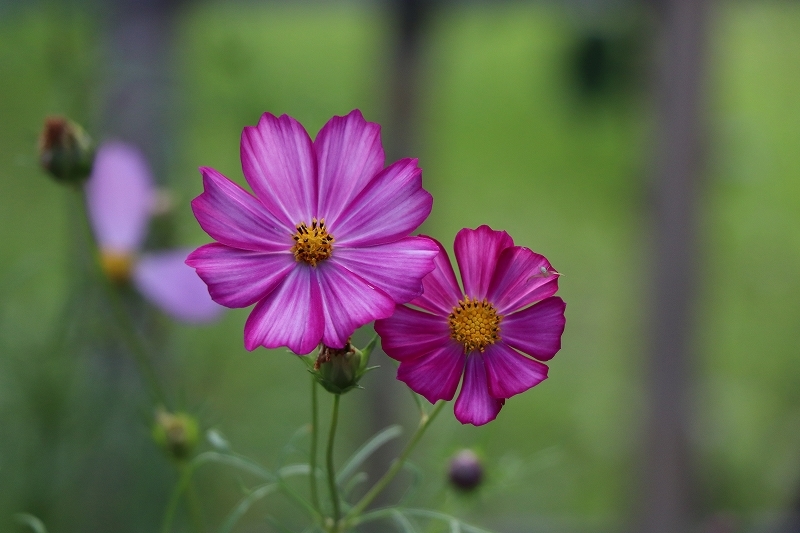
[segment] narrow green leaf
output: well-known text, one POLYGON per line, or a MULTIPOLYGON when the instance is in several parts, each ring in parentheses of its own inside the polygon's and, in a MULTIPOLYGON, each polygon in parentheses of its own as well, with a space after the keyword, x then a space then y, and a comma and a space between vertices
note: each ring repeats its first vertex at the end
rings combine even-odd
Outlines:
POLYGON ((193 469, 204 463, 211 462, 225 464, 236 467, 244 471, 249 472, 266 480, 272 481, 276 481, 276 476, 268 470, 253 460, 237 454, 216 452, 209 451, 200 454, 192 460, 193 469))
POLYGON ((403 513, 410 516, 414 516, 445 521, 449 524, 452 532, 452 522, 458 522, 460 530, 466 533, 494 533, 488 530, 467 524, 450 515, 440 512, 422 509, 411 509, 407 508, 402 510, 403 513))
POLYGON ((402 427, 398 425, 394 425, 383 429, 362 445, 346 462, 340 470, 336 477, 337 484, 343 484, 364 462, 368 458, 378 449, 385 444, 395 438, 399 437, 402 433, 402 427))
POLYGON ((392 513, 392 517, 404 533, 417 533, 415 527, 405 515, 401 512, 395 509, 392 513))
POLYGON ((422 474, 419 468, 415 465, 407 461, 403 466, 403 469, 408 471, 411 473, 412 477, 411 483, 399 500, 398 505, 402 506, 413 498, 421 484, 422 480, 422 474))
POLYGON ((277 464, 281 467, 289 456, 294 452, 308 453, 299 449, 297 445, 298 441, 310 434, 311 429, 310 424, 305 424, 305 425, 297 429, 293 434, 289 440, 283 447, 278 457, 277 464))
POLYGON ((277 483, 268 483, 255 488, 250 494, 243 498, 230 514, 219 529, 219 533, 230 533, 235 525, 250 508, 253 504, 262 498, 276 491, 279 487, 277 483))
POLYGON ((343 496, 346 500, 354 488, 368 480, 368 475, 364 472, 358 472, 350 478, 350 480, 346 483, 342 489, 343 496))
POLYGON ((15 515, 16 521, 22 525, 25 525, 29 527, 36 533, 47 533, 46 528, 41 520, 35 516, 27 513, 19 513, 15 515))

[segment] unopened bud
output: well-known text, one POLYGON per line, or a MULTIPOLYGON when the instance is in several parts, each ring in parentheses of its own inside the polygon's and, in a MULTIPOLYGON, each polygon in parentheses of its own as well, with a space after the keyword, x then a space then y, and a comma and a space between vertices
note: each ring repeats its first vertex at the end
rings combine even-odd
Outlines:
POLYGON ((448 476, 451 484, 456 488, 462 491, 467 492, 471 491, 480 485, 483 478, 483 468, 479 457, 471 450, 464 449, 455 454, 451 459, 448 476))
POLYGON ((94 154, 91 141, 88 135, 79 125, 63 117, 53 116, 46 119, 39 141, 39 156, 42 167, 57 181, 67 183, 79 184, 85 181, 91 172, 94 154))
POLYGON ((174 459, 181 460, 188 458, 191 454, 198 442, 199 436, 199 429, 197 421, 191 416, 183 412, 171 413, 164 410, 157 410, 152 434, 155 441, 161 447, 174 459))
POLYGON ((349 342, 341 349, 332 348, 325 345, 320 346, 317 357, 312 366, 309 358, 305 360, 311 366, 309 370, 313 373, 319 383, 328 391, 335 394, 342 394, 354 388, 358 387, 358 383, 365 373, 376 367, 367 367, 370 355, 377 342, 377 336, 362 350, 357 349, 349 342))

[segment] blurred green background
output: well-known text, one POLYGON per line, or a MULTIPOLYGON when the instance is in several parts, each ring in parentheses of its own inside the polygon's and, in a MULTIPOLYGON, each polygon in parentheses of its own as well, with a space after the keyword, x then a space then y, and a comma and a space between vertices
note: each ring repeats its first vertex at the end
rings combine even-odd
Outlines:
MULTIPOLYGON (((450 246, 458 229, 485 224, 510 232, 516 242, 546 255, 562 274, 560 294, 568 304, 563 349, 552 362, 549 381, 509 401, 496 421, 485 427, 460 426, 448 408, 413 457, 425 476, 416 504, 440 508, 499 531, 620 531, 634 513, 642 426, 644 323, 653 116, 647 90, 648 15, 641 6, 617 5, 594 12, 556 3, 453 3, 436 8, 423 35, 413 151, 424 171, 424 185, 435 196, 434 210, 422 230, 450 246), (460 496, 446 486, 447 457, 464 446, 476 448, 485 460, 487 482, 476 495, 460 496), (599 41, 608 56, 599 82, 581 61, 581 52, 599 41)), ((152 411, 87 268, 74 195, 49 181, 36 165, 36 139, 45 115, 68 113, 102 141, 102 83, 109 71, 102 10, 93 4, 35 3, 0 7, 0 529, 14 531, 14 512, 34 513, 54 532, 156 531, 177 475, 149 436, 152 411)), ((756 531, 800 500, 800 313, 800 17, 798 2, 718 1, 710 17, 708 70, 709 170, 701 194, 700 268, 684 272, 697 286, 694 334, 694 405, 691 438, 697 458, 703 519, 724 516, 734 531, 756 531)), ((173 214, 156 224, 164 242, 193 245, 209 242, 190 214, 189 200, 202 191, 198 166, 212 166, 242 184, 238 135, 265 111, 295 116, 313 136, 330 117, 359 107, 369 121, 389 120, 391 21, 382 3, 184 3, 177 14, 169 67, 171 125, 155 172, 176 200, 173 214)), ((129 294, 129 305, 152 335, 150 342, 163 355, 158 368, 176 398, 208 428, 218 428, 236 450, 273 467, 282 447, 308 418, 308 381, 302 365, 284 351, 244 351, 241 332, 248 310, 230 310, 219 323, 204 327, 177 326, 129 294)), ((197 496, 211 532, 241 497, 240 480, 223 468, 208 467, 197 475, 197 496)), ((358 390, 344 397, 344 428, 337 452, 342 460, 368 436, 366 394, 358 390)), ((241 523, 239 531, 277 531, 263 518, 268 510, 294 528, 299 519, 278 496, 254 508, 241 523)), ((394 395, 406 428, 412 428, 415 406, 399 381, 394 395)), ((189 528, 182 515, 176 530, 189 528)), ((397 142, 385 128, 385 143, 397 142)))

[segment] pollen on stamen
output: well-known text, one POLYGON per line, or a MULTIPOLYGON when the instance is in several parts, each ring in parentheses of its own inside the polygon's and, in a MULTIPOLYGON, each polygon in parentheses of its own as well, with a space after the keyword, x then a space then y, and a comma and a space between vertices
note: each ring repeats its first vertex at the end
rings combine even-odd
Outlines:
POLYGON ((324 219, 318 220, 313 217, 310 228, 304 221, 300 223, 296 226, 297 232, 292 236, 295 243, 291 250, 298 262, 302 261, 307 263, 314 267, 321 261, 329 258, 332 255, 334 238, 326 229, 324 219))
POLYGON ((499 341, 500 325, 503 316, 497 314, 496 308, 485 299, 481 300, 471 299, 467 296, 456 305, 448 318, 451 334, 451 338, 464 346, 464 354, 476 350, 483 352, 487 346, 499 341))

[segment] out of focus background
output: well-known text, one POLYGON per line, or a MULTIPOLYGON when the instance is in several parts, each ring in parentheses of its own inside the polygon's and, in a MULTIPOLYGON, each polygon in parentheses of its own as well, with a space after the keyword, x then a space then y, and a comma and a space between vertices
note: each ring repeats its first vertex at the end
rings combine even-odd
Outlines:
MULTIPOLYGON (((95 140, 123 139, 143 149, 172 209, 153 220, 148 248, 208 243, 188 204, 202 189, 197 166, 212 166, 240 183, 239 132, 266 111, 297 117, 313 136, 329 118, 359 107, 368 120, 381 123, 389 162, 405 156, 419 157, 426 187, 436 198, 431 216, 421 229, 450 247, 458 229, 487 224, 546 256, 562 274, 560 294, 568 304, 563 348, 550 364, 550 380, 507 402, 498 419, 485 427, 460 426, 448 407, 412 457, 423 477, 411 504, 445 511, 497 532, 797 532, 793 516, 800 505, 800 3, 788 0, 512 1, 36 1, 1 0, 0 13, 0 531, 24 531, 14 518, 20 511, 40 518, 51 533, 158 531, 178 473, 151 438, 152 406, 92 276, 74 195, 47 178, 38 166, 35 144, 45 116, 64 113, 82 124, 95 140), (454 491, 445 479, 449 457, 466 446, 482 457, 486 481, 470 495, 454 491)), ((308 382, 303 365, 283 351, 244 350, 241 333, 248 310, 230 310, 219 323, 201 327, 176 324, 130 292, 124 296, 158 358, 158 372, 177 404, 225 437, 233 449, 274 468, 289 441, 309 417, 308 382)), ((340 461, 378 429, 399 421, 411 430, 417 408, 386 357, 377 355, 378 370, 344 398, 340 461)), ((199 471, 194 485, 206 532, 215 530, 252 481, 211 465, 199 471)), ((280 531, 266 515, 299 532, 299 517, 279 495, 258 504, 240 521, 237 531, 280 531)), ((180 512, 174 531, 190 531, 190 521, 180 512)), ((403 477, 393 489, 398 496, 411 481, 403 477)))

